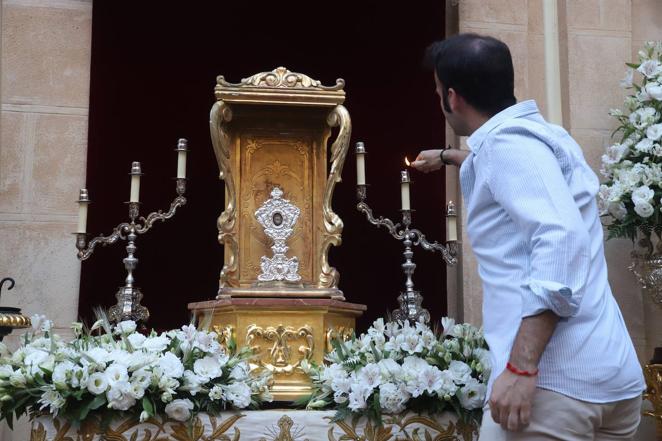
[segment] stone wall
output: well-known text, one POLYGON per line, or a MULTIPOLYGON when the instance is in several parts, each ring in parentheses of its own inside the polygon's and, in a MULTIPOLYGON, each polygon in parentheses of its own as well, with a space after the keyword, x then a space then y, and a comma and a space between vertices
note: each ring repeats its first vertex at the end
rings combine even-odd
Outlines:
MULTIPOLYGON (((637 60, 636 55, 645 40, 662 40, 662 2, 655 0, 558 0, 559 36, 564 127, 571 133, 582 147, 587 160, 597 174, 600 167, 600 158, 609 142, 611 133, 616 126, 614 120, 607 115, 610 108, 622 108, 625 93, 618 85, 625 72, 625 62, 637 60)), ((544 115, 546 110, 542 0, 462 0, 448 4, 451 9, 457 8, 457 31, 462 32, 475 32, 494 36, 508 43, 514 59, 516 83, 515 90, 518 100, 535 99, 544 115)), ((620 306, 642 363, 649 359, 655 346, 662 342, 662 311, 644 296, 628 268, 632 244, 626 240, 613 240, 606 243, 606 255, 611 286, 620 306)), ((473 323, 481 324, 482 288, 465 232, 463 232, 463 263, 457 280, 449 280, 449 287, 460 286, 452 304, 464 305, 456 314, 473 323)), ((645 420, 638 439, 653 439, 649 421, 645 420)), ((457 187, 450 186, 449 198, 461 199, 457 187)), ((463 139, 454 139, 457 144, 466 146, 463 139)), ((454 173, 449 173, 449 179, 456 179, 454 173)))
MULTIPOLYGON (((92 0, 3 0, 1 4, 0 95, 1 104, 0 179, 0 278, 11 276, 16 280, 15 289, 4 293, 0 301, 1 305, 21 307, 25 314, 44 313, 55 322, 56 332, 67 335, 69 324, 77 318, 80 265, 75 255, 74 237, 70 233, 76 230, 78 189, 85 184, 89 98, 92 11, 92 0)), ((0 440, 25 440, 29 438, 25 424, 21 424, 13 434, 5 426, 0 431, 0 440)), ((16 340, 14 336, 4 339, 10 345, 16 340)))

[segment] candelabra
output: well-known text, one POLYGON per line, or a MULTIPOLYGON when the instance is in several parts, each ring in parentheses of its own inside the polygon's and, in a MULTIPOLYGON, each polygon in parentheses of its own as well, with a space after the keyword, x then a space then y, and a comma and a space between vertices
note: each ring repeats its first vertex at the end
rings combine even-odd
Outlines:
MULTIPOLYGON (((29 327, 31 323, 30 319, 22 314, 20 308, 2 306, 4 307, 0 307, 0 343, 4 337, 11 333, 15 329, 19 329, 29 327)), ((0 294, 5 283, 9 284, 7 290, 11 290, 15 286, 15 282, 11 277, 7 277, 0 280, 0 294)))
POLYGON ((128 255, 123 260, 127 275, 124 286, 120 287, 116 294, 117 304, 111 307, 108 314, 109 319, 115 323, 125 320, 132 320, 143 323, 149 318, 149 310, 140 304, 143 294, 135 285, 134 272, 139 260, 135 257, 137 236, 145 233, 150 230, 156 221, 164 221, 173 217, 178 207, 185 205, 187 201, 184 195, 186 188, 185 165, 186 161, 187 143, 186 139, 180 139, 176 150, 178 154, 178 172, 176 180, 176 196, 165 214, 161 210, 150 213, 147 217, 139 216, 139 181, 142 174, 140 162, 133 162, 130 174, 132 179, 131 186, 131 196, 128 207, 130 221, 121 223, 114 228, 109 236, 99 235, 88 242, 85 230, 85 221, 87 213, 87 205, 91 203, 87 189, 81 189, 78 202, 80 206, 79 230, 76 234, 76 246, 78 250, 78 258, 82 261, 90 257, 98 244, 105 246, 114 243, 120 239, 127 241, 126 251, 128 255))
MULTIPOLYGON (((401 266, 405 275, 405 290, 400 293, 398 300, 400 308, 392 311, 392 319, 396 321, 408 320, 412 322, 421 321, 428 323, 430 319, 429 311, 422 307, 423 297, 419 290, 414 289, 413 276, 416 266, 413 260, 413 246, 420 246, 425 250, 441 253, 442 258, 450 267, 457 263, 458 244, 456 240, 449 240, 445 245, 437 242, 430 242, 420 230, 411 227, 413 210, 409 207, 409 188, 410 180, 408 171, 401 171, 402 197, 402 224, 396 223, 389 219, 382 216, 376 218, 366 202, 367 196, 367 186, 365 182, 364 161, 365 149, 363 143, 358 142, 356 147, 357 161, 359 165, 359 177, 357 187, 357 210, 365 214, 368 221, 378 227, 385 227, 392 237, 402 242, 404 246, 404 261, 401 266)), ((446 207, 446 217, 455 228, 456 207, 451 200, 446 207)), ((448 230, 453 238, 456 232, 448 230)))

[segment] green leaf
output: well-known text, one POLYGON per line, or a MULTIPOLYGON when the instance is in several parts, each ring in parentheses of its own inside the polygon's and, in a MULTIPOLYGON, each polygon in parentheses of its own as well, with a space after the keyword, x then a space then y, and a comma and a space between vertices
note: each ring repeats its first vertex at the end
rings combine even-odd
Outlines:
POLYGON ((627 66, 632 68, 635 69, 639 68, 640 64, 630 63, 625 63, 627 66))
POLYGON ((154 416, 155 415, 154 406, 153 406, 151 401, 150 400, 146 395, 144 398, 143 396, 142 402, 143 410, 149 414, 150 416, 154 416))

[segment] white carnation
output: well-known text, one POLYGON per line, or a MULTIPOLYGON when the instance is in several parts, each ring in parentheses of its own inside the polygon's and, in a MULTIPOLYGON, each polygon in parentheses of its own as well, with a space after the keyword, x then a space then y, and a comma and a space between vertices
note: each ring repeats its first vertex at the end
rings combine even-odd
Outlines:
POLYGON ((380 392, 379 397, 380 405, 386 412, 396 414, 402 412, 405 408, 405 404, 409 398, 409 394, 405 390, 393 383, 385 383, 380 386, 380 392))
POLYGON ((194 408, 194 404, 188 399, 178 399, 168 403, 165 407, 165 411, 168 417, 174 420, 182 422, 187 421, 191 416, 191 412, 194 408))

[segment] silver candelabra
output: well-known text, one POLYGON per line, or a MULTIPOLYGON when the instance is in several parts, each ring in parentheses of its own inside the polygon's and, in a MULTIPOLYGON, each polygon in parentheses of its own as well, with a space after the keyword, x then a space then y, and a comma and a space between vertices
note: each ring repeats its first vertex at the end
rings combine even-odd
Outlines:
MULTIPOLYGON (((405 275, 405 290, 400 293, 398 300, 400 307, 392 312, 392 319, 396 321, 408 320, 412 322, 421 321, 428 323, 430 319, 429 311, 422 307, 423 297, 420 291, 414 289, 413 276, 416 266, 413 260, 413 246, 420 246, 427 251, 440 252, 443 259, 449 266, 454 266, 457 262, 458 244, 456 240, 447 241, 446 245, 435 242, 429 242, 420 230, 411 228, 413 209, 402 209, 402 224, 396 223, 389 219, 382 216, 375 218, 372 210, 366 202, 367 196, 367 184, 359 182, 357 186, 357 210, 365 214, 368 221, 378 227, 385 227, 392 237, 403 242, 404 248, 403 254, 404 260, 401 266, 405 275)), ((454 220, 457 215, 455 205, 450 201, 446 208, 446 217, 454 220)), ((410 181, 408 172, 404 170, 401 174, 401 184, 407 184, 407 206, 409 205, 408 188, 410 181)), ((359 142, 356 146, 356 155, 366 155, 363 143, 359 142)), ((359 163, 363 162, 362 157, 359 163)))
MULTIPOLYGON (((144 324, 149 318, 149 310, 140 304, 143 294, 135 285, 134 272, 139 260, 135 257, 137 236, 145 233, 150 230, 156 221, 164 221, 173 217, 178 207, 185 205, 187 201, 184 195, 186 188, 185 165, 186 161, 187 139, 180 139, 176 150, 178 154, 178 172, 176 180, 176 196, 165 214, 161 210, 150 213, 147 217, 139 216, 139 179, 142 174, 140 162, 133 162, 130 174, 132 178, 131 196, 128 207, 130 221, 121 223, 115 227, 110 235, 106 236, 100 235, 87 242, 88 235, 85 231, 85 221, 79 222, 79 230, 76 234, 76 245, 79 261, 87 260, 93 253, 97 244, 104 246, 114 243, 120 239, 127 241, 126 251, 128 255, 123 260, 127 275, 124 286, 120 287, 116 294, 117 304, 111 307, 108 314, 110 320, 115 323, 125 320, 133 320, 144 324)), ((81 217, 87 216, 87 205, 91 203, 87 189, 81 189, 78 202, 81 206, 81 217)))

